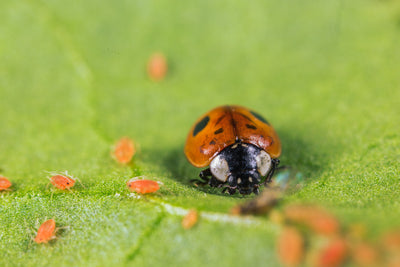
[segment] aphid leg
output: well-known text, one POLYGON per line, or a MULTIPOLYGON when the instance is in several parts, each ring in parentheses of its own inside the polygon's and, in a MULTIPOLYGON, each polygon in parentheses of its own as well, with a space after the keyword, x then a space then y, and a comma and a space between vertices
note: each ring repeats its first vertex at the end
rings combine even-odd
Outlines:
POLYGON ((46 186, 46 190, 48 190, 49 185, 51 184, 51 178, 49 177, 47 177, 50 181, 46 186))
POLYGON ((56 232, 60 230, 68 229, 71 227, 69 226, 65 226, 61 227, 58 227, 56 228, 54 233, 58 233, 56 232))
MULTIPOLYGON (((164 186, 161 188, 166 190, 173 195, 175 195, 175 193, 166 187, 164 186)), ((160 196, 162 196, 162 193, 158 191, 157 191, 154 193, 160 196)), ((157 183, 161 183, 163 186, 163 183, 159 182, 157 183)))
POLYGON ((28 247, 27 245, 27 250, 29 250, 31 246, 34 242, 34 238, 32 235, 31 238, 29 240, 28 247))
POLYGON ((280 162, 280 160, 278 159, 272 159, 272 166, 270 171, 267 176, 265 181, 264 182, 265 187, 271 180, 272 177, 280 162))
MULTIPOLYGON (((31 246, 34 242, 37 231, 38 230, 33 229, 35 228, 29 227, 28 226, 27 230, 29 233, 30 237, 29 242, 27 248, 27 250, 29 250, 31 246)), ((26 220, 23 220, 25 221, 25 225, 26 223, 27 225, 26 220)))
POLYGON ((225 186, 227 187, 224 187, 222 191, 221 191, 223 194, 228 190, 229 186, 225 186))
POLYGON ((83 184, 79 178, 75 178, 75 176, 73 179, 77 180, 81 185, 85 190, 86 188, 83 184))
POLYGON ((209 180, 206 181, 198 179, 191 179, 190 182, 192 183, 196 186, 204 186, 208 184, 209 182, 209 180))

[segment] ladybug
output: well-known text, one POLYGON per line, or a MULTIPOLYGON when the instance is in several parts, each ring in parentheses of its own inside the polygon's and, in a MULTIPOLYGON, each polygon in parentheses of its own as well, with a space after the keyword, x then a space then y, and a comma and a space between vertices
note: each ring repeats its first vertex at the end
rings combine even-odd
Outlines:
POLYGON ((240 194, 245 195, 253 193, 258 194, 260 185, 264 176, 265 178, 264 184, 270 182, 272 176, 279 163, 279 157, 281 153, 281 144, 278 135, 268 121, 259 114, 244 107, 238 106, 221 106, 212 110, 200 117, 192 127, 187 137, 184 152, 189 162, 196 167, 210 167, 200 172, 201 184, 208 184, 213 187, 224 187, 223 192, 227 191, 232 195, 238 190, 240 194))

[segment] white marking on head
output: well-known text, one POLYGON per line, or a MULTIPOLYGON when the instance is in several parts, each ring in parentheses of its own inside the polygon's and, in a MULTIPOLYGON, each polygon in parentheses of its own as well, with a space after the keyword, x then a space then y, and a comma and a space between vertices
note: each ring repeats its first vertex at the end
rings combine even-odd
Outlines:
POLYGON ((248 147, 248 145, 243 143, 240 145, 243 147, 248 147))
POLYGON ((242 182, 241 178, 238 178, 237 181, 238 184, 241 184, 242 182))
POLYGON ((237 148, 238 144, 234 144, 232 147, 232 149, 233 149, 237 148))
POLYGON ((272 161, 270 155, 266 152, 263 150, 256 156, 257 169, 261 176, 265 176, 269 171, 270 170, 272 165, 272 161))
POLYGON ((223 182, 226 182, 230 174, 229 167, 227 161, 219 155, 212 160, 209 166, 210 166, 210 170, 213 176, 217 179, 223 182))
POLYGON ((253 181, 252 177, 250 177, 248 178, 250 183, 254 182, 253 181))

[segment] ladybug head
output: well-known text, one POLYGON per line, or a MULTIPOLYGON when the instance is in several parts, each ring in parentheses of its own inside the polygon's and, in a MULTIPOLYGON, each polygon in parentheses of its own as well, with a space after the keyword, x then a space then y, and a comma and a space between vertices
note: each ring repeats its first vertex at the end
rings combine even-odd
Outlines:
POLYGON ((229 176, 227 181, 229 185, 229 187, 233 188, 237 188, 240 194, 247 195, 247 194, 251 194, 252 192, 256 192, 260 182, 261 182, 261 178, 260 174, 256 171, 243 171, 239 173, 235 173, 229 176))
POLYGON ((221 151, 212 161, 210 164, 210 170, 214 177, 220 181, 228 183, 233 192, 237 189, 242 195, 250 194, 253 192, 257 192, 258 186, 261 182, 261 178, 270 172, 272 165, 272 161, 270 155, 263 150, 251 144, 241 143, 236 143, 221 151))

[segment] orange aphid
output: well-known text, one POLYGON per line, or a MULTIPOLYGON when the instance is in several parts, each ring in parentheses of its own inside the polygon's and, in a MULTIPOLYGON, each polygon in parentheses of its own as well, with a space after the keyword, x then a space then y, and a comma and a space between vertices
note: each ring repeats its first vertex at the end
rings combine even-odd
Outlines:
POLYGON ((303 224, 305 225, 315 232, 321 234, 329 235, 335 233, 339 232, 339 223, 337 219, 332 215, 323 209, 316 206, 296 205, 291 205, 284 210, 284 214, 287 219, 293 222, 303 224))
POLYGON ((354 262, 357 266, 378 266, 379 254, 378 250, 373 246, 367 243, 359 243, 352 248, 352 252, 351 255, 354 262))
POLYGON ((296 228, 292 227, 285 227, 280 235, 277 243, 277 247, 279 258, 281 262, 284 266, 299 266, 304 256, 304 240, 301 234, 296 228))
POLYGON ((400 265, 400 255, 396 254, 392 254, 391 256, 390 254, 386 261, 386 265, 383 266, 392 267, 399 267, 400 265))
POLYGON ((322 248, 317 257, 317 261, 315 265, 319 267, 333 267, 342 266, 346 258, 348 250, 346 243, 343 239, 338 237, 339 238, 333 238, 326 246, 322 248))
POLYGON ((386 256, 386 265, 384 266, 395 267, 399 267, 400 265, 400 231, 398 230, 392 230, 383 235, 381 242, 382 248, 384 249, 386 256))
POLYGON ((10 190, 7 188, 11 187, 12 184, 7 178, 0 176, 0 191, 6 190, 10 190))
POLYGON ((72 178, 65 175, 55 175, 51 177, 50 180, 53 185, 59 189, 63 190, 68 189, 68 190, 72 187, 73 187, 75 183, 75 179, 72 178))
POLYGON ((144 194, 151 193, 158 191, 160 187, 159 188, 159 184, 155 181, 149 180, 144 180, 133 178, 127 182, 127 186, 128 188, 131 192, 135 192, 140 194, 144 194))
POLYGON ((163 79, 164 79, 165 75, 166 75, 168 66, 167 65, 167 61, 165 57, 162 53, 154 53, 150 58, 147 67, 147 71, 150 78, 155 81, 159 81, 163 79))
POLYGON ((197 222, 198 220, 198 213, 195 209, 191 209, 186 215, 183 219, 182 222, 182 227, 187 230, 188 229, 192 228, 197 222))
POLYGON ((39 244, 42 243, 47 243, 51 240, 55 239, 56 237, 55 233, 56 231, 56 226, 55 221, 54 219, 50 219, 41 224, 41 225, 38 230, 37 234, 34 240, 35 242, 39 244))
POLYGON ((400 230, 393 230, 389 232, 385 233, 382 239, 382 245, 386 250, 392 252, 390 251, 397 252, 399 255, 400 253, 400 230))
POLYGON ((120 163, 125 164, 129 163, 136 152, 135 146, 133 141, 130 138, 126 137, 122 137, 116 144, 114 148, 113 155, 114 158, 120 163))

